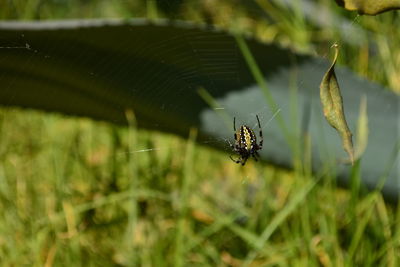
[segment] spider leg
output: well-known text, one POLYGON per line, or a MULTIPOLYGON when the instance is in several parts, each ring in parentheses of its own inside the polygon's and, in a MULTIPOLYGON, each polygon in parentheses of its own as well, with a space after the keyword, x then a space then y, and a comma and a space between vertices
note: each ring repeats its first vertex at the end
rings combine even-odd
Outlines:
MULTIPOLYGON (((234 131, 236 132, 235 122, 235 118, 234 116, 233 128, 234 126, 234 131)), ((236 141, 236 138, 235 139, 236 141)))
POLYGON ((243 158, 242 157, 242 161, 241 165, 244 166, 248 158, 247 156, 243 158))
POLYGON ((230 154, 230 158, 233 162, 238 163, 242 162, 242 158, 240 158, 237 160, 233 159, 231 155, 230 154))
POLYGON ((260 137, 260 142, 258 146, 259 146, 259 149, 261 149, 263 145, 263 137, 262 130, 258 115, 256 115, 257 121, 258 121, 259 131, 260 129, 259 133, 260 137))
POLYGON ((253 154, 252 152, 252 155, 256 162, 257 161, 258 161, 259 156, 260 157, 257 151, 256 150, 253 154))

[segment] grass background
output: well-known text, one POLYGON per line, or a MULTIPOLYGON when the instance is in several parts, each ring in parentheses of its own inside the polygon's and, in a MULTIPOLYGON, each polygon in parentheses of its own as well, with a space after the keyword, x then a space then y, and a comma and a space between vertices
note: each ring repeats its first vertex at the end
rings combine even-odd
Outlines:
MULTIPOLYGON (((2 266, 36 265, 43 266, 190 266, 399 266, 400 227, 399 205, 386 204, 379 192, 364 192, 358 185, 356 167, 353 177, 354 182, 350 190, 337 188, 334 178, 329 173, 322 176, 313 176, 307 163, 312 155, 305 154, 298 162, 296 170, 290 171, 250 161, 243 167, 233 164, 226 154, 194 143, 196 132, 192 131, 187 140, 165 134, 136 129, 133 118, 129 127, 120 127, 106 123, 29 110, 0 108, 0 261, 2 266)), ((168 17, 212 23, 220 27, 252 34, 265 41, 273 41, 297 50, 324 56, 334 41, 343 42, 339 63, 348 66, 368 79, 377 81, 396 91, 400 91, 400 78, 396 74, 400 64, 399 19, 397 12, 391 12, 375 17, 361 17, 338 8, 333 1, 314 1, 335 14, 368 31, 368 40, 361 46, 346 45, 340 29, 335 25, 321 27, 309 22, 300 8, 290 9, 265 1, 259 1, 270 18, 265 18, 253 8, 239 5, 234 0, 212 1, 186 0, 181 6, 179 1, 92 1, 74 0, 70 1, 11 0, 0 2, 0 18, 22 20, 115 17, 168 17)))

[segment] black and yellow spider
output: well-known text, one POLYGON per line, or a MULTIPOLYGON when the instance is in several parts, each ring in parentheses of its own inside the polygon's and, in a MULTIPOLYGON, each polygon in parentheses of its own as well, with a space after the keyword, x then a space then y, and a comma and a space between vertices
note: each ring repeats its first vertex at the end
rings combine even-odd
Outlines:
POLYGON ((233 151, 240 155, 237 161, 230 156, 231 160, 236 163, 240 163, 244 165, 249 157, 253 156, 256 161, 259 156, 257 151, 262 149, 263 143, 263 138, 261 125, 257 114, 256 116, 258 122, 259 130, 260 142, 261 143, 257 144, 256 136, 253 130, 247 126, 243 124, 236 132, 235 120, 235 116, 233 124, 235 133, 234 135, 235 143, 234 145, 230 144, 233 151))

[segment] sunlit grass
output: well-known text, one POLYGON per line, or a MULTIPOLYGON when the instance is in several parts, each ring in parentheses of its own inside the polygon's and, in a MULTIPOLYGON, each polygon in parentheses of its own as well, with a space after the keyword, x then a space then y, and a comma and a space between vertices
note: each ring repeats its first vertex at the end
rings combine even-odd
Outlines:
POLYGON ((271 264, 330 265, 377 263, 385 265, 398 260, 399 235, 397 229, 397 210, 386 203, 378 193, 354 196, 351 192, 336 187, 333 179, 323 175, 316 179, 300 172, 295 173, 249 161, 244 167, 231 163, 227 154, 202 146, 194 146, 184 139, 157 133, 115 126, 105 123, 38 112, 2 109, 0 115, 1 142, 0 147, 0 207, 2 211, 0 222, 0 257, 5 265, 20 265, 26 263, 66 265, 88 262, 99 265, 132 264, 157 266, 195 264, 212 266, 223 263, 240 266, 248 262, 257 265, 271 264), (132 135, 136 136, 133 146, 132 135), (145 149, 155 150, 139 152, 145 149))

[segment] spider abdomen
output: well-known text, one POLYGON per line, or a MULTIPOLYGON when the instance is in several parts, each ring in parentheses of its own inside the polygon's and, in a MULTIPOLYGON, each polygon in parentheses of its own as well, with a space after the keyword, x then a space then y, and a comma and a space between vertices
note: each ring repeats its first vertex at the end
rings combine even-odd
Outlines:
POLYGON ((257 144, 256 136, 253 130, 247 126, 243 125, 236 131, 235 117, 234 119, 233 126, 235 133, 234 135, 235 143, 233 146, 231 143, 231 147, 239 156, 239 158, 235 160, 230 156, 231 160, 236 163, 241 163, 241 165, 245 165, 246 162, 249 157, 253 157, 257 162, 257 157, 259 157, 257 151, 262 149, 263 143, 263 138, 261 125, 257 114, 256 116, 257 120, 259 129, 260 142, 261 143, 257 144))
POLYGON ((241 149, 246 149, 244 150, 250 151, 257 146, 256 136, 254 133, 252 129, 251 130, 248 126, 242 125, 244 126, 241 126, 237 133, 237 139, 236 141, 238 145, 241 149))

